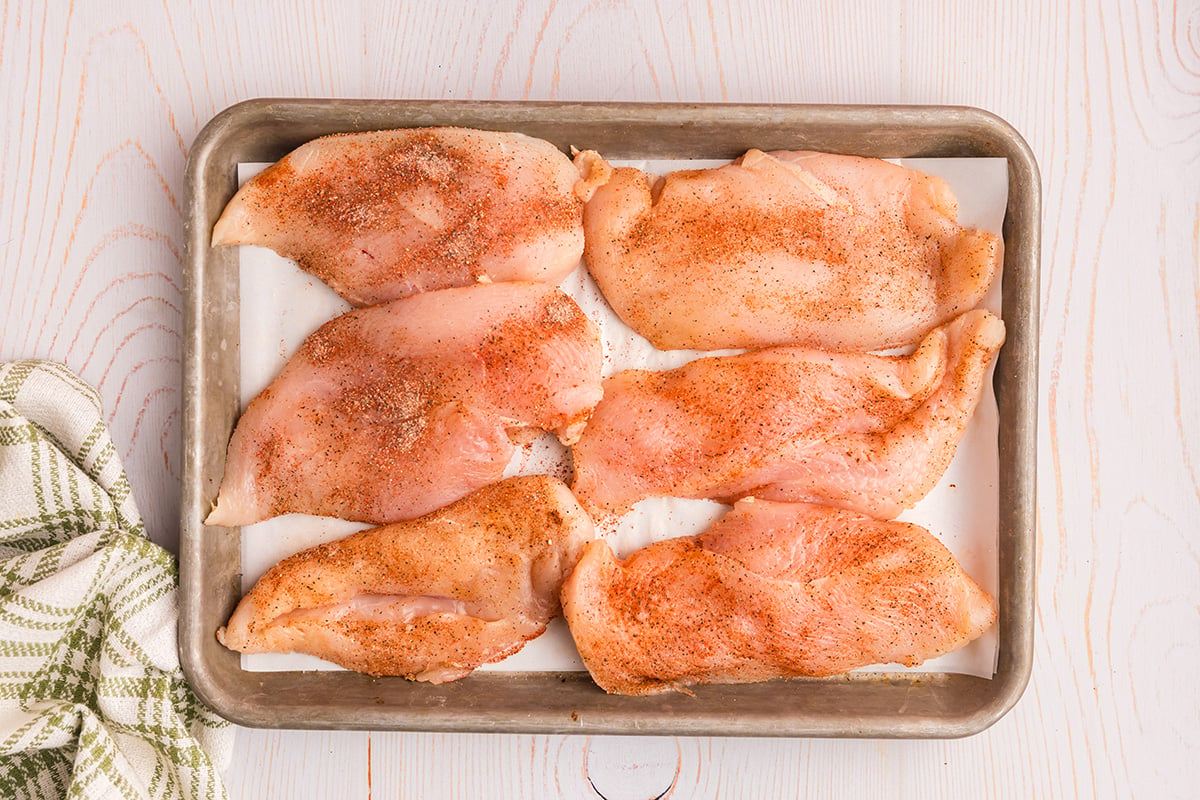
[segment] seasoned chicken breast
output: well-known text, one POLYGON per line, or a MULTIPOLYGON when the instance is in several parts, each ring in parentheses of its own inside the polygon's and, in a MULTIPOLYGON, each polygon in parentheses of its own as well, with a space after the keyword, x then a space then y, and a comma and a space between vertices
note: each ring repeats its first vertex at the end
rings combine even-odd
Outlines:
POLYGON ((589 512, 623 513, 644 497, 668 496, 732 501, 751 495, 777 500, 817 502, 855 510, 883 519, 894 517, 926 495, 945 471, 980 397, 989 364, 1005 338, 1001 319, 983 310, 970 312, 929 334, 909 357, 835 353, 797 348, 774 348, 735 356, 702 358, 663 373, 633 370, 618 373, 603 383, 603 396, 573 452, 575 472, 573 489, 589 512))
POLYGON ((580 176, 568 157, 548 142, 515 133, 448 128, 419 128, 326 136, 306 143, 241 187, 215 225, 213 245, 259 245, 274 249, 323 281, 356 306, 374 305, 422 291, 465 286, 481 281, 559 281, 578 266, 583 247, 582 204, 573 191, 580 176))
POLYGON ((593 533, 592 524, 563 483, 546 475, 511 478, 479 490, 448 507, 418 519, 365 531, 289 556, 266 573, 240 603, 218 637, 225 646, 245 653, 298 652, 317 656, 347 668, 375 675, 401 675, 411 679, 439 683, 463 677, 480 665, 507 657, 544 631, 547 622, 560 613, 559 594, 562 583, 593 533))
POLYGON ((994 600, 966 575, 946 548, 926 530, 913 524, 879 521, 852 512, 807 504, 789 504, 750 499, 742 501, 704 535, 659 541, 619 561, 604 540, 591 542, 562 589, 563 613, 583 661, 597 684, 610 693, 638 695, 666 692, 701 683, 739 683, 800 676, 826 676, 869 665, 895 663, 911 666, 958 648, 982 634, 995 620, 994 600))
POLYGON ((374 307, 352 311, 325 324, 308 338, 270 386, 250 403, 233 432, 216 506, 206 522, 212 525, 244 525, 285 513, 298 512, 380 524, 420 516, 500 478, 519 441, 542 429, 556 431, 565 444, 574 441, 600 395, 601 346, 598 329, 569 297, 546 283, 505 283, 429 292, 374 307))
POLYGON ((610 168, 595 152, 580 153, 576 161, 588 175, 584 216, 586 265, 613 309, 626 323, 661 349, 716 349, 800 345, 840 351, 870 351, 914 343, 933 328, 978 305, 992 281, 1001 260, 1001 242, 993 233, 963 229, 957 222, 957 203, 945 181, 875 159, 806 152, 763 152, 752 149, 732 164, 715 169, 676 171, 656 182, 636 168, 610 168))

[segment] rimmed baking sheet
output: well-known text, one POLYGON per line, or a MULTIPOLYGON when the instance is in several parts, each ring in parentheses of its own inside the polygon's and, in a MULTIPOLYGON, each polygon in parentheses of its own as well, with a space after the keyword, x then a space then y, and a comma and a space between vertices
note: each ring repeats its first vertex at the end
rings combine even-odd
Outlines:
POLYGON ((1036 167, 1021 137, 996 117, 967 108, 584 104, 262 100, 241 104, 216 117, 198 138, 188 164, 187 347, 185 370, 185 463, 181 553, 181 654, 188 679, 216 710, 240 723, 262 726, 760 735, 900 736, 957 736, 983 729, 1013 705, 1027 681, 1032 657, 1032 572, 1039 194, 1036 167), (329 132, 433 124, 515 130, 622 159, 733 158, 752 145, 761 149, 815 149, 891 158, 1003 158, 1008 163, 1008 199, 1003 231, 1006 242, 1002 310, 1009 336, 996 367, 999 467, 995 577, 1000 610, 994 675, 990 679, 950 673, 880 674, 726 687, 699 687, 694 697, 623 698, 606 696, 581 672, 481 672, 454 684, 436 687, 338 672, 252 672, 212 637, 242 593, 240 530, 203 526, 223 470, 224 450, 241 402, 238 251, 207 246, 214 220, 236 188, 238 163, 274 160, 304 141, 329 132))

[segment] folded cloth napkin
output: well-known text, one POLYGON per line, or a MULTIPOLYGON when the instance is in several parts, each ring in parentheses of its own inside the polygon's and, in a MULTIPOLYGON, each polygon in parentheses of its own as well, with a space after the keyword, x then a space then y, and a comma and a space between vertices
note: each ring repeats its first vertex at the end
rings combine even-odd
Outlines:
POLYGON ((126 476, 102 419, 99 395, 62 365, 37 361, 0 363, 0 798, 225 798, 219 771, 229 760, 234 729, 196 700, 183 678, 176 651, 177 575, 174 558, 147 539, 126 476))

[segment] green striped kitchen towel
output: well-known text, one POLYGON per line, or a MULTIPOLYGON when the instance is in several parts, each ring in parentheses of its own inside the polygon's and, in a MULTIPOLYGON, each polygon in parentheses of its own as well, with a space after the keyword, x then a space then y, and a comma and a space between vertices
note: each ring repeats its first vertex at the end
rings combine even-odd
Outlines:
POLYGON ((98 394, 62 365, 39 361, 0 363, 0 798, 224 798, 219 772, 231 754, 233 729, 196 700, 183 679, 176 650, 176 565, 170 554, 147 540, 127 479, 103 421, 98 394))

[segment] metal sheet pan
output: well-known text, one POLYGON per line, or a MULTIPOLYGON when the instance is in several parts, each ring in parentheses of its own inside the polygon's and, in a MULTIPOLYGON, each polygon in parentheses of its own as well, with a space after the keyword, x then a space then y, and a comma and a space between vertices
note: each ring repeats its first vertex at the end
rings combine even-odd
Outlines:
POLYGON ((1027 144, 1013 128, 994 115, 969 107, 898 106, 633 104, 260 99, 236 105, 216 116, 197 137, 187 160, 185 238, 184 462, 180 554, 180 652, 184 673, 201 698, 220 714, 243 725, 270 727, 611 734, 873 737, 955 737, 973 734, 994 723, 1016 703, 1029 680, 1033 656, 1040 196, 1038 168, 1027 144), (734 158, 748 149, 808 149, 881 157, 1002 157, 1008 159, 1009 197, 1003 232, 1005 243, 1003 314, 1008 334, 996 366, 995 385, 1000 416, 999 649, 997 672, 991 680, 943 673, 863 675, 696 688, 695 694, 631 698, 605 695, 584 673, 484 672, 440 687, 344 672, 249 672, 213 636, 240 598, 240 530, 204 526, 223 472, 226 445, 239 411, 239 306, 236 250, 209 247, 212 226, 237 187, 237 163, 275 160, 311 138, 336 132, 446 124, 518 131, 569 147, 593 148, 612 158, 734 158))

